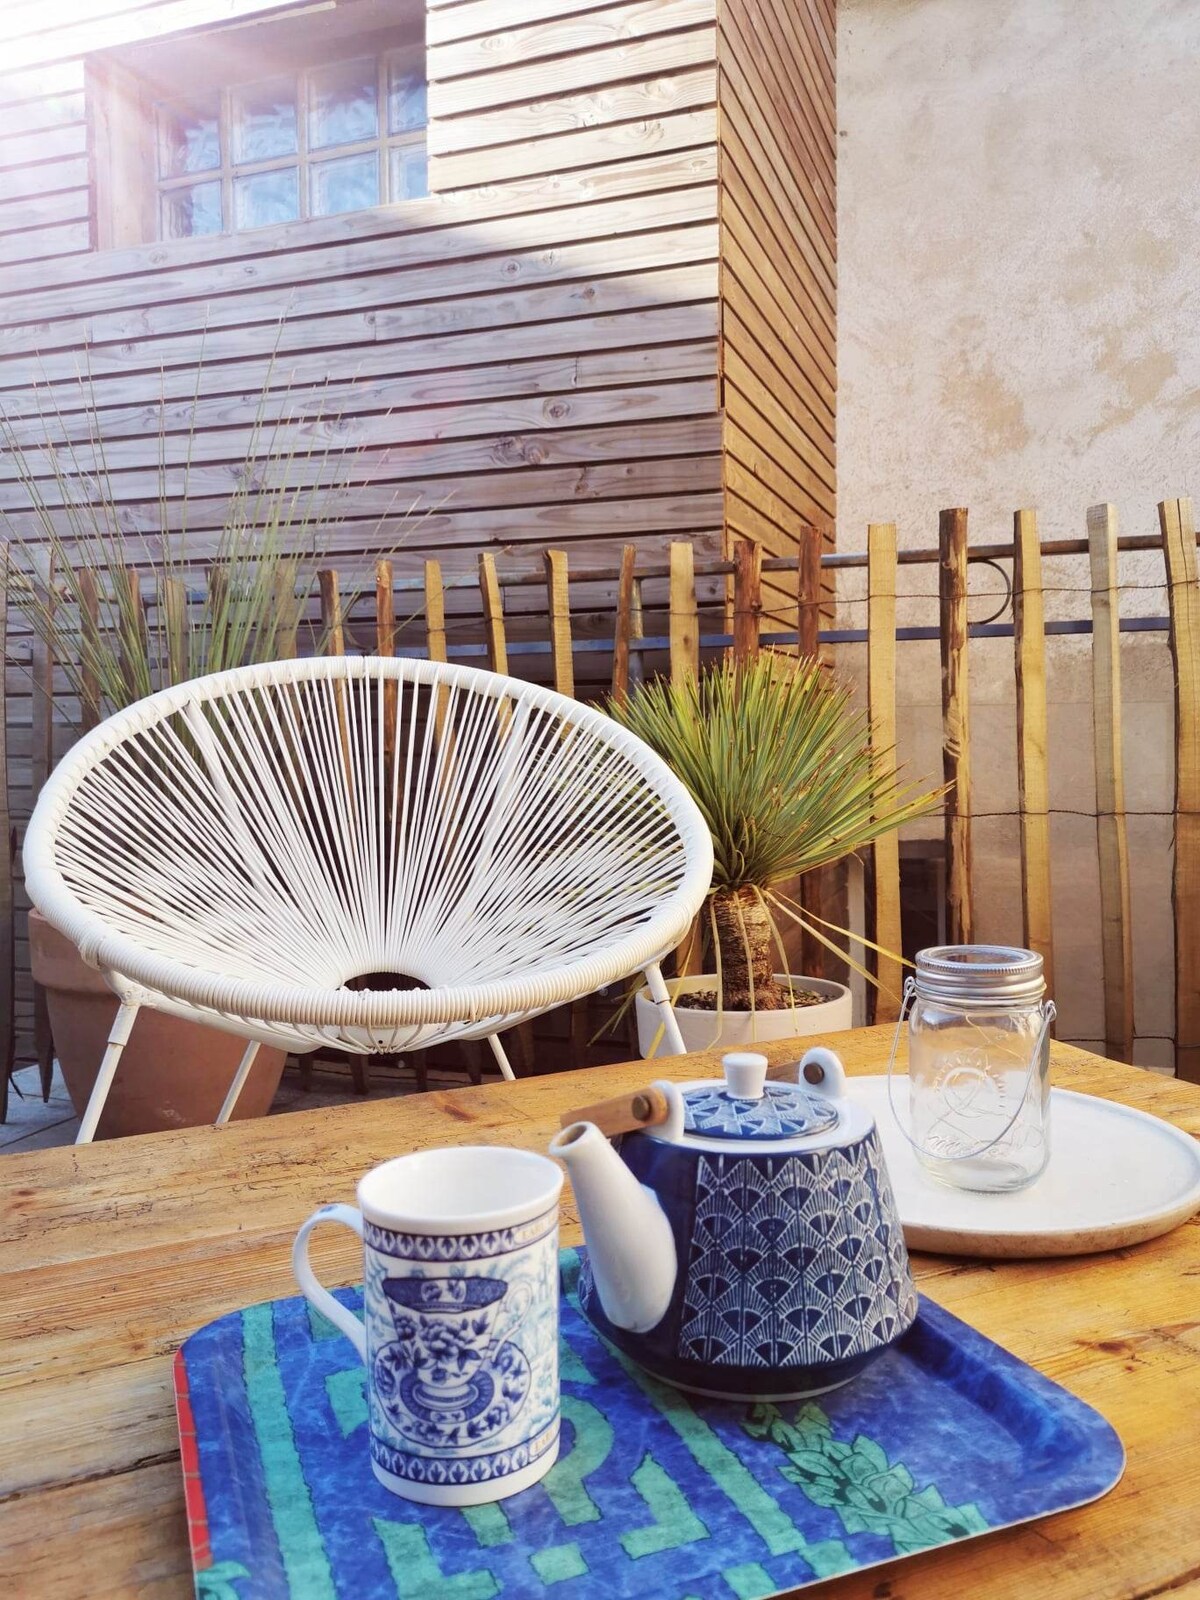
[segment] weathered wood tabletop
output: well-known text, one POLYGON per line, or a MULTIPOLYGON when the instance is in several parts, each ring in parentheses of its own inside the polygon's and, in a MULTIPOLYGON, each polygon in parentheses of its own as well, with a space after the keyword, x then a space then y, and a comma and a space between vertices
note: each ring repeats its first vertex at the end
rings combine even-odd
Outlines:
MULTIPOLYGON (((15 1600, 105 1600, 123 1595, 187 1597, 191 1587, 170 1373, 172 1353, 191 1331, 235 1308, 294 1292, 288 1257, 295 1228, 318 1202, 352 1198, 357 1176, 383 1158, 438 1143, 489 1142, 544 1148, 564 1109, 644 1084, 653 1075, 709 1075, 716 1058, 691 1057, 649 1066, 639 1063, 112 1142, 1 1158, 4 1192, 0 1242, 0 1593, 15 1600)), ((914 1262, 923 1291, 1100 1410, 1117 1427, 1129 1453, 1125 1478, 1107 1498, 1077 1511, 804 1590, 834 1600, 989 1600, 1143 1600, 1200 1596, 1200 1221, 1132 1250, 1070 1260, 1001 1264, 918 1256, 914 1262)), ((1200 1136, 1200 1089, 1055 1046, 1054 1081, 1149 1110, 1200 1136)), ((890 1028, 829 1037, 852 1072, 882 1071, 890 1028)), ((325 1281, 352 1282, 360 1274, 353 1239, 328 1228, 313 1253, 325 1281)), ((563 1242, 579 1241, 578 1219, 565 1196, 563 1242)), ((796 1059, 796 1046, 768 1046, 774 1063, 796 1059)))

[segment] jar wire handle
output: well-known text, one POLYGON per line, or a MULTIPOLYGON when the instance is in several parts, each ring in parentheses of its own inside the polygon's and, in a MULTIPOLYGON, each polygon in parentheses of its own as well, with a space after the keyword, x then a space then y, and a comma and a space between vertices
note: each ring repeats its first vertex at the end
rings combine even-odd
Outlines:
POLYGON ((929 1150, 913 1137, 901 1118, 894 1099, 894 1068, 900 1034, 915 996, 916 981, 911 976, 905 980, 902 1001, 887 1066, 887 1086, 889 1106, 896 1126, 909 1144, 918 1154, 934 1161, 957 1162, 973 1160, 993 1149, 1010 1133, 1024 1108, 1050 1027, 1057 1013, 1053 1000, 1045 1000, 1041 1005, 1042 1023, 1029 1063, 1021 1096, 1010 1118, 998 1134, 972 1151, 949 1156, 929 1150))

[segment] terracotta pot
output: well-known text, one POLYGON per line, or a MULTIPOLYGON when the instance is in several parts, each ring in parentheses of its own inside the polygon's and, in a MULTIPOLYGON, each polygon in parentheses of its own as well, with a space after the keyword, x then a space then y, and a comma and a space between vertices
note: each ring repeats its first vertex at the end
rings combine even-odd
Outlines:
MULTIPOLYGON (((719 1045, 740 1046, 763 1041, 822 1034, 849 1029, 852 1025, 852 995, 846 986, 832 981, 792 974, 791 982, 797 990, 810 990, 828 997, 819 1004, 756 1012, 723 1010, 718 1028, 718 1011, 676 1007, 675 1014, 688 1052, 700 1051, 719 1045)), ((635 1001, 640 1051, 645 1059, 660 1028, 659 1012, 644 987, 638 993, 635 1001)), ((712 990, 718 988, 715 974, 690 976, 682 980, 667 979, 670 993, 712 990)), ((660 1035, 655 1056, 665 1056, 671 1052, 660 1035)), ((781 983, 787 983, 786 975, 776 974, 781 983)))
MULTIPOLYGON (((95 1137, 102 1138, 214 1123, 245 1049, 244 1038, 143 1007, 121 1058, 95 1137)), ((100 1065, 119 1002, 99 972, 85 964, 76 947, 34 910, 28 916, 32 974, 45 988, 55 1049, 74 1108, 83 1114, 100 1065)), ((283 1069, 286 1052, 261 1047, 233 1115, 236 1120, 264 1115, 272 1103, 283 1069)))

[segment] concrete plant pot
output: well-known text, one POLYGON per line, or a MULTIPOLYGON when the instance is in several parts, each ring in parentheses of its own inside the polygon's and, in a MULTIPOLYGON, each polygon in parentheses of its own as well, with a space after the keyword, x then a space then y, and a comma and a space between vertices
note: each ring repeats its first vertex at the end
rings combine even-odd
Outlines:
MULTIPOLYGON (((827 980, 791 975, 793 988, 810 990, 829 997, 817 1005, 761 1011, 700 1010, 677 1006, 674 1011, 688 1052, 707 1050, 719 1045, 734 1048, 758 1042, 829 1033, 852 1028, 852 996, 847 986, 827 980)), ((638 991, 635 1001, 639 1048, 643 1058, 648 1058, 661 1022, 658 1011, 645 988, 638 991)), ((715 975, 694 975, 681 980, 667 980, 670 994, 718 988, 715 975)), ((662 1036, 653 1055, 665 1056, 670 1053, 662 1036)), ((781 983, 787 983, 787 975, 775 975, 781 983)))
MULTIPOLYGON (((243 1038, 148 1008, 141 1009, 122 1057, 96 1133, 98 1139, 214 1123, 246 1047, 243 1038)), ((55 1049, 74 1108, 82 1116, 96 1077, 119 1002, 99 972, 87 965, 69 940, 33 909, 28 916, 32 975, 45 989, 55 1049)), ((238 1120, 264 1115, 270 1109, 287 1057, 285 1051, 261 1047, 232 1117, 238 1120)))

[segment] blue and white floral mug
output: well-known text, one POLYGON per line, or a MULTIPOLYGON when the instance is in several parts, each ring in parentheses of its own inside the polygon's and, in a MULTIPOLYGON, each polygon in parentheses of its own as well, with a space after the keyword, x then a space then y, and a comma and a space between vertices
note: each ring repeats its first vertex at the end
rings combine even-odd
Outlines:
POLYGON ((540 1154, 502 1147, 468 1146, 420 1152, 384 1163, 363 1176, 357 1188, 358 1208, 337 1204, 322 1207, 301 1227, 293 1248, 293 1270, 306 1299, 352 1341, 366 1364, 371 1464, 378 1481, 407 1500, 463 1507, 506 1498, 538 1482, 557 1458, 559 1433, 558 1316, 558 1208, 562 1170, 540 1154), (340 1222, 359 1234, 364 1246, 364 1321, 360 1321, 316 1280, 309 1258, 309 1237, 323 1222, 340 1222))

